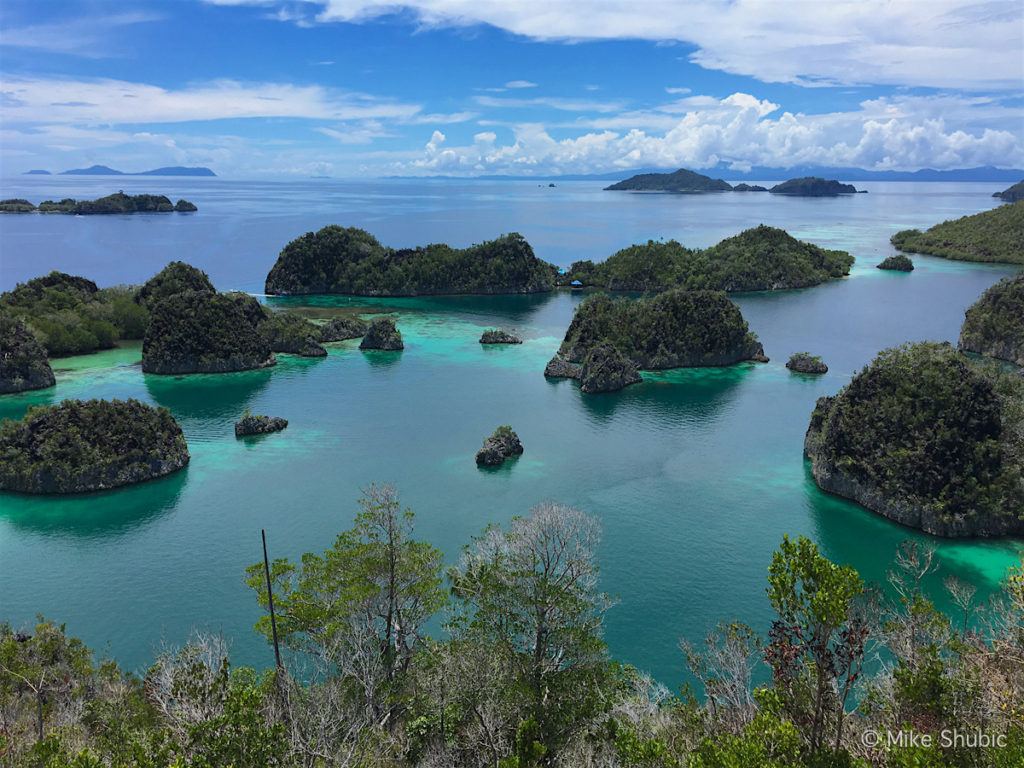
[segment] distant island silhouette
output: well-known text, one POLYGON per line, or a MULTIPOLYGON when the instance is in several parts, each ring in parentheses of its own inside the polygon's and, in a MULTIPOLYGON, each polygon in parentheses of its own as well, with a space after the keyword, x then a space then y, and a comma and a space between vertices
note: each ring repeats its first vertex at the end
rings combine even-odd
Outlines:
MULTIPOLYGON (((180 166, 162 167, 146 171, 133 173, 120 171, 103 165, 94 165, 87 168, 72 169, 61 172, 57 175, 92 175, 115 176, 181 176, 204 177, 215 177, 217 174, 207 167, 186 167, 180 166)), ((29 170, 22 175, 52 175, 49 170, 29 170)))

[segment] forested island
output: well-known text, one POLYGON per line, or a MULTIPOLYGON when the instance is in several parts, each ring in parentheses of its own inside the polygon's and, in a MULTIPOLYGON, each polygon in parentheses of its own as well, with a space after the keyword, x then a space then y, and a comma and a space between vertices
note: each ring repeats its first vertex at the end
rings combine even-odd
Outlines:
POLYGON ((55 385, 55 378, 44 349, 21 319, 0 309, 0 394, 8 394, 51 387, 55 385))
MULTIPOLYGON (((671 290, 647 299, 614 299, 604 294, 588 297, 579 305, 557 353, 544 371, 547 376, 586 379, 589 372, 600 373, 602 382, 609 378, 609 363, 617 362, 622 386, 636 380, 636 369, 654 370, 687 367, 722 366, 746 360, 765 360, 762 346, 751 332, 739 309, 723 292, 671 290), (619 354, 609 358, 606 346, 619 354), (599 350, 597 359, 592 355, 599 350)), ((609 387, 597 389, 598 381, 594 381, 590 391, 611 391, 609 387)))
POLYGON ((877 269, 891 271, 910 272, 914 270, 914 265, 912 260, 904 254, 896 254, 885 258, 877 265, 877 269))
POLYGON ((855 258, 845 251, 823 249, 815 245, 797 240, 781 229, 761 225, 724 240, 707 249, 689 249, 674 240, 634 245, 617 252, 602 262, 576 261, 559 281, 562 285, 578 279, 583 285, 609 290, 658 291, 678 287, 694 290, 757 291, 808 287, 848 275, 855 258))
POLYGON ((1002 371, 998 366, 975 363, 948 344, 916 343, 884 351, 835 396, 819 398, 806 435, 805 448, 815 480, 822 489, 850 499, 897 522, 933 535, 952 537, 1024 535, 1024 453, 1021 449, 1021 436, 1024 432, 1024 378, 1002 371))
POLYGON ((580 509, 548 502, 480 533, 448 569, 442 552, 417 535, 414 516, 390 486, 369 486, 352 525, 322 551, 272 562, 271 572, 276 628, 267 614, 269 595, 262 559, 246 569, 246 581, 263 612, 254 629, 270 644, 276 634, 282 650, 279 668, 234 667, 222 635, 195 634, 185 646, 164 647, 139 676, 122 672, 112 660, 97 661, 87 646, 45 618, 23 628, 0 622, 0 707, 4 713, 5 755, 14 765, 137 768, 296 768, 345 765, 363 768, 856 768, 1010 768, 1024 763, 1024 729, 1019 718, 1024 671, 1024 563, 1010 569, 989 606, 979 605, 972 586, 940 572, 951 614, 942 612, 921 584, 942 562, 925 542, 905 541, 892 555, 889 591, 868 582, 851 566, 829 561, 809 539, 783 537, 766 565, 766 618, 751 626, 736 616, 723 617, 702 642, 681 641, 678 663, 697 683, 678 695, 610 654, 602 632, 615 600, 600 591, 601 525, 580 509), (994 747, 939 740, 951 730, 1001 739, 994 747), (921 743, 897 743, 879 751, 871 737, 908 731, 921 743))
POLYGON ((941 257, 956 260, 983 262, 998 262, 1024 264, 1024 201, 1018 201, 983 212, 940 223, 923 232, 917 229, 903 230, 893 235, 891 241, 894 246, 903 251, 941 257))
POLYGON ((836 180, 829 180, 818 177, 803 177, 785 181, 772 187, 768 191, 774 194, 816 197, 833 197, 841 195, 854 194, 859 192, 853 185, 842 183, 836 180))
POLYGON ((732 186, 728 183, 721 179, 716 179, 685 169, 679 169, 671 173, 649 173, 636 175, 606 187, 605 190, 620 191, 618 190, 686 193, 724 192, 732 190, 732 186))
POLYGON ((167 409, 153 407, 134 400, 65 400, 58 405, 31 407, 23 419, 0 421, 0 490, 40 494, 66 494, 108 489, 156 478, 181 469, 189 462, 189 454, 181 428, 167 409))
POLYGON ((197 205, 181 198, 174 204, 167 196, 146 194, 128 195, 121 191, 95 200, 78 200, 67 198, 58 201, 46 200, 36 206, 25 199, 9 199, 0 201, 0 213, 53 213, 78 215, 189 212, 198 211, 197 205))
POLYGON ((967 310, 959 339, 959 349, 1014 363, 1018 366, 1024 366, 1024 272, 1013 277, 1005 279, 986 290, 979 300, 967 310))
POLYGON ((1024 181, 1021 181, 1002 191, 994 193, 993 197, 999 198, 1003 201, 1012 203, 1024 200, 1024 181))
POLYGON ((372 296, 401 296, 463 294, 510 294, 552 291, 556 268, 537 258, 529 244, 521 235, 514 233, 462 249, 440 244, 398 250, 382 245, 365 230, 331 225, 297 238, 285 246, 266 279, 265 292, 272 295, 337 294, 372 296))

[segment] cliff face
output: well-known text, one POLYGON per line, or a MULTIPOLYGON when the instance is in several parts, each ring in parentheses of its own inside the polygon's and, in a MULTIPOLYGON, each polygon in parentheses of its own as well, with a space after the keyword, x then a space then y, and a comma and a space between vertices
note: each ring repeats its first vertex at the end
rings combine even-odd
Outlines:
POLYGON ((68 400, 56 406, 44 406, 31 409, 22 420, 7 422, 0 426, 0 450, 5 460, 0 465, 0 489, 36 494, 65 494, 101 490, 145 481, 182 469, 189 461, 188 447, 179 426, 167 409, 151 407, 138 401, 68 400))
POLYGON ((1011 362, 1024 367, 1024 273, 1004 280, 988 289, 977 302, 967 310, 959 339, 959 349, 1011 362))
POLYGON ((404 296, 458 294, 502 294, 552 291, 556 269, 536 257, 527 240, 515 233, 463 249, 436 244, 410 249, 397 250, 383 246, 370 234, 360 229, 328 226, 315 233, 308 233, 285 246, 267 277, 265 288, 267 294, 340 294, 374 296, 404 296))
POLYGON ((264 316, 262 309, 256 300, 243 294, 213 294, 203 291, 187 291, 159 301, 153 309, 143 344, 143 371, 157 374, 220 373, 265 367, 276 363, 268 341, 259 326, 264 316))
POLYGON ((1024 531, 1024 498, 1020 443, 1024 379, 976 366, 948 345, 919 343, 885 351, 836 396, 819 399, 806 433, 804 450, 816 482, 824 490, 850 499, 899 523, 936 535, 951 537, 1021 535, 1024 531))
POLYGON ((43 348, 22 321, 0 311, 0 395, 50 387, 55 385, 55 377, 43 348))

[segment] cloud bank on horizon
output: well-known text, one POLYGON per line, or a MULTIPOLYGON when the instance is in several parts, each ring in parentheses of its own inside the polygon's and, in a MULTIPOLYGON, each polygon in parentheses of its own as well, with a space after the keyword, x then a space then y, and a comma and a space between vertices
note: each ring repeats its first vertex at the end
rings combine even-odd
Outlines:
POLYGON ((91 2, 10 0, 1 8, 0 173, 101 163, 132 170, 159 165, 209 165, 223 175, 544 174, 602 172, 640 167, 854 166, 876 170, 1024 165, 1024 3, 1014 0, 861 0, 824 3, 801 0, 588 1, 520 0, 201 0, 156 5, 128 0, 106 15, 91 2))

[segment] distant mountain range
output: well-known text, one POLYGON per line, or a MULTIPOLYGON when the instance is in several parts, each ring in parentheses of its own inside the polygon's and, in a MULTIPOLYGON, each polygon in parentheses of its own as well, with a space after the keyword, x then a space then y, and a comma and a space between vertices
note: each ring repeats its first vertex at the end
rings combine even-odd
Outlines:
MULTIPOLYGON (((204 177, 215 177, 216 175, 211 169, 204 167, 185 167, 179 166, 163 167, 136 173, 127 173, 102 165, 94 165, 87 168, 72 169, 61 172, 57 175, 91 175, 114 176, 181 176, 204 177)), ((29 170, 25 175, 53 175, 47 170, 29 170)))
MULTIPOLYGON (((702 170, 709 175, 729 181, 752 181, 781 180, 797 177, 819 177, 837 179, 844 181, 940 181, 1014 182, 1024 179, 1024 169, 1002 169, 989 166, 963 169, 944 170, 926 169, 915 171, 874 171, 857 168, 813 166, 797 166, 789 168, 753 167, 746 172, 730 169, 726 166, 719 166, 714 168, 702 170)), ((578 180, 619 181, 636 175, 674 172, 676 168, 636 168, 593 174, 572 174, 536 176, 484 175, 471 178, 494 180, 574 181, 578 180)), ((461 178, 446 176, 432 176, 431 178, 461 178)), ((388 178, 424 178, 420 177, 393 177, 388 178)))

